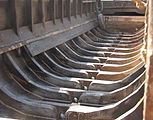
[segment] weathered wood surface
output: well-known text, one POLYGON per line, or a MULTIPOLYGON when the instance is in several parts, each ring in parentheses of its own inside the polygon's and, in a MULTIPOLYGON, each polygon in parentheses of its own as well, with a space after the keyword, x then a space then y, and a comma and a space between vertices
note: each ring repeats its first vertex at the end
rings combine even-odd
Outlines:
POLYGON ((153 62, 152 64, 153 60, 153 1, 151 0, 149 0, 148 17, 147 15, 148 19, 148 29, 147 44, 147 87, 146 100, 147 98, 146 103, 146 108, 145 115, 146 113, 145 118, 147 120, 151 120, 149 119, 153 118, 153 91, 152 93, 153 89, 153 64, 152 66, 153 62))
POLYGON ((33 120, 38 119, 44 120, 48 119, 55 120, 65 119, 70 120, 79 120, 116 119, 128 113, 130 113, 124 118, 136 118, 136 114, 140 114, 139 118, 143 118, 142 111, 142 103, 139 108, 139 103, 143 102, 144 95, 145 73, 145 65, 141 49, 144 46, 143 41, 143 29, 134 34, 110 33, 97 27, 92 29, 69 40, 48 50, 44 50, 36 56, 32 56, 29 47, 26 46, 3 54, 0 58, 1 67, 0 72, 0 97, 4 99, 0 99, 0 116, 6 116, 12 118, 23 119, 29 119, 33 120), (132 115, 129 111, 133 111, 132 115))

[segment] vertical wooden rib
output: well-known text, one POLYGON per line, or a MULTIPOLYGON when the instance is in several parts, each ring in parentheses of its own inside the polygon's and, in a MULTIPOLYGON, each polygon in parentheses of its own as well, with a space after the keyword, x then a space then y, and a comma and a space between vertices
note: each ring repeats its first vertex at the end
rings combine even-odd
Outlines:
POLYGON ((63 24, 64 12, 64 0, 61 0, 60 2, 61 6, 60 4, 61 8, 61 12, 60 10, 61 14, 61 20, 63 24))
POLYGON ((93 8, 91 10, 93 14, 94 9, 93 11, 94 3, 93 1, 91 7, 93 8))
POLYGON ((75 12, 74 15, 76 19, 77 17, 77 0, 74 0, 75 8, 75 12))
POLYGON ((90 14, 92 11, 92 3, 90 3, 90 14))
POLYGON ((82 0, 80 0, 80 15, 82 18, 83 8, 83 4, 82 0))
POLYGON ((13 29, 18 36, 19 33, 19 24, 18 13, 17 6, 18 0, 10 0, 11 10, 12 24, 13 29))
POLYGON ((56 18, 56 0, 53 0, 53 23, 56 24, 55 20, 56 18))
POLYGON ((88 3, 84 3, 85 5, 85 9, 84 7, 86 16, 88 15, 88 3))
POLYGON ((33 17, 33 0, 29 0, 29 27, 32 32, 33 32, 33 26, 34 22, 33 17))
POLYGON ((71 22, 71 0, 68 0, 68 18, 71 22))
POLYGON ((40 1, 41 7, 41 18, 44 28, 45 26, 45 1, 43 0, 40 1))
POLYGON ((92 2, 90 6, 90 13, 92 13, 93 3, 95 2, 92 2))

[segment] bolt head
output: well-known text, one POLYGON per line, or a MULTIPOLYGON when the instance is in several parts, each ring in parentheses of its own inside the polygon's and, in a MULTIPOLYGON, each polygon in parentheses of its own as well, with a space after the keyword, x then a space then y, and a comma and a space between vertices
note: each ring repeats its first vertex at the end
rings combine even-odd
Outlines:
POLYGON ((65 119, 65 115, 62 113, 61 112, 60 117, 61 119, 65 119))
POLYGON ((74 100, 74 102, 78 103, 76 102, 78 102, 78 98, 75 97, 74 100))
POLYGON ((87 86, 84 86, 84 90, 88 90, 87 86))

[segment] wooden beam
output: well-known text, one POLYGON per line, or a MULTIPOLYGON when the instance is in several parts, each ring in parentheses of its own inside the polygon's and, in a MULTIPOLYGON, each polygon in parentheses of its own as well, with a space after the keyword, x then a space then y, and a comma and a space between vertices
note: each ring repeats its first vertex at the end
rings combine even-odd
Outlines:
POLYGON ((33 31, 33 26, 34 22, 33 15, 33 0, 29 0, 29 5, 28 3, 29 7, 29 13, 28 11, 29 17, 28 15, 29 19, 28 22, 29 20, 29 27, 32 33, 33 31))
POLYGON ((87 16, 88 15, 87 10, 88 3, 82 3, 85 4, 85 9, 84 7, 85 11, 85 15, 87 16))
POLYGON ((60 18, 61 16, 61 21, 63 24, 64 12, 64 0, 60 0, 60 5, 61 3, 60 8, 60 13, 61 11, 60 18))
POLYGON ((68 18, 71 22, 71 2, 73 1, 69 0, 68 1, 68 18))
MULTIPOLYGON (((95 20, 90 20, 92 21, 85 21, 85 23, 76 24, 75 26, 71 27, 64 27, 64 28, 63 30, 61 26, 61 30, 50 33, 46 34, 48 35, 42 36, 41 37, 42 40, 36 40, 36 42, 34 42, 28 45, 27 46, 32 56, 34 56, 46 51, 54 47, 66 42, 67 41, 80 35, 92 29, 96 26, 98 25, 95 22, 95 20)), ((73 26, 75 23, 75 21, 71 21, 73 26)), ((57 28, 59 28, 58 24, 57 23, 57 28)))
POLYGON ((17 5, 18 7, 17 3, 18 5, 18 0, 10 0, 11 9, 11 13, 12 21, 11 19, 13 29, 18 36, 19 32, 18 34, 19 31, 19 25, 18 12, 17 5))
POLYGON ((80 0, 80 15, 82 18, 83 8, 83 4, 82 0, 80 0))
POLYGON ((56 18, 56 0, 53 0, 53 23, 56 24, 56 20, 55 22, 56 18))
POLYGON ((147 85, 146 98, 147 96, 146 103, 145 119, 146 120, 151 120, 153 117, 153 0, 149 0, 149 4, 148 17, 147 15, 148 19, 148 35, 147 39, 148 37, 147 42, 147 66, 146 64, 147 70, 147 85))
POLYGON ((136 3, 136 7, 141 10, 144 10, 146 8, 146 4, 141 0, 131 0, 134 1, 136 3))
POLYGON ((75 8, 75 12, 74 15, 76 19, 77 17, 77 0, 74 0, 75 8))
POLYGON ((41 20, 43 24, 44 28, 45 26, 45 1, 44 0, 40 0, 40 4, 41 12, 41 20))

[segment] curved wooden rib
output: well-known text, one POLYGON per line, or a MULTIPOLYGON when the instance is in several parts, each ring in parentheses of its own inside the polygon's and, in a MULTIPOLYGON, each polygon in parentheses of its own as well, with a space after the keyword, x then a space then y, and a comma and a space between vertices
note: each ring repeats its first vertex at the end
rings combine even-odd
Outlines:
POLYGON ((94 119, 98 120, 115 119, 125 119, 130 118, 142 111, 142 107, 144 95, 145 73, 145 63, 142 54, 144 29, 142 29, 132 35, 123 33, 110 33, 97 27, 77 37, 36 56, 31 56, 28 49, 25 47, 3 54, 1 61, 3 63, 2 68, 0 71, 0 97, 5 99, 0 99, 0 110, 2 113, 14 118, 25 118, 33 120, 37 119, 46 120, 44 119, 58 120, 63 119, 72 120, 83 120, 94 119))

